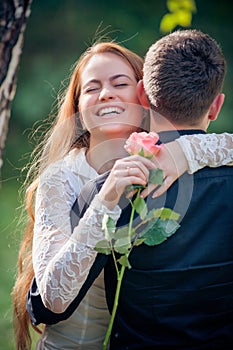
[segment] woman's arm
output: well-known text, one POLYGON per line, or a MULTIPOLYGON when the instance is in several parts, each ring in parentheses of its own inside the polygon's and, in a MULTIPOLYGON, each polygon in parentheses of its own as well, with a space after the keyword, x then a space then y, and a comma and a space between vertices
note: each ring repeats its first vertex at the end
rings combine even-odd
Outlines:
POLYGON ((180 137, 177 141, 180 145, 183 151, 188 162, 188 172, 191 174, 202 168, 206 166, 212 167, 216 167, 224 165, 233 165, 233 134, 226 133, 218 134, 213 133, 211 134, 206 134, 188 135, 180 137))
MULTIPOLYGON (((154 198, 163 194, 172 184, 178 178, 186 171, 191 174, 206 166, 213 167, 218 167, 224 165, 233 165, 233 134, 226 133, 218 134, 213 133, 211 134, 206 134, 184 135, 172 142, 165 144, 159 153, 154 159, 155 164, 160 168, 163 169, 164 175, 164 184, 157 188, 153 195, 154 198)), ((155 185, 150 184, 147 189, 141 193, 144 197, 155 190, 155 185)))
POLYGON ((97 253, 92 249, 100 239, 103 239, 102 224, 103 215, 108 213, 116 222, 120 214, 120 208, 116 207, 110 210, 103 206, 96 195, 96 197, 75 229, 71 233, 70 212, 73 204, 76 199, 81 187, 79 183, 72 172, 66 167, 60 165, 58 166, 53 166, 41 176, 36 198, 35 221, 33 245, 33 264, 37 283, 43 302, 47 308, 55 312, 63 312, 74 299, 85 281, 97 253))

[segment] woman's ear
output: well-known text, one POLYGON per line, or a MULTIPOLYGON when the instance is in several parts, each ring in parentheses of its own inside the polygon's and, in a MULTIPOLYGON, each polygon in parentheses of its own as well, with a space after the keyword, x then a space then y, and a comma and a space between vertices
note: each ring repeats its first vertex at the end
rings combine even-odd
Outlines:
POLYGON ((143 107, 148 109, 150 108, 150 104, 144 88, 143 80, 140 80, 137 85, 137 95, 140 102, 143 107))

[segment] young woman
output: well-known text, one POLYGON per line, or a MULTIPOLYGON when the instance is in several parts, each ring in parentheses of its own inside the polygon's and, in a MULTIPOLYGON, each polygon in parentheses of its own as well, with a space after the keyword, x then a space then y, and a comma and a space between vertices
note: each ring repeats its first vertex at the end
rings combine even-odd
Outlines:
MULTIPOLYGON (((129 184, 147 184, 149 169, 156 166, 153 162, 139 156, 126 157, 123 145, 130 134, 134 131, 140 130, 147 121, 137 98, 136 89, 137 83, 142 77, 143 60, 132 52, 113 42, 96 44, 86 50, 75 67, 65 94, 61 102, 57 118, 44 143, 41 154, 32 169, 35 176, 27 190, 26 205, 31 218, 23 239, 19 255, 19 266, 18 275, 12 294, 14 306, 14 320, 17 349, 31 349, 31 340, 29 330, 30 320, 25 308, 26 295, 34 273, 43 302, 47 308, 58 313, 66 309, 78 293, 87 276, 97 252, 93 251, 92 237, 86 236, 85 226, 89 224, 88 220, 96 221, 97 231, 93 230, 92 235, 95 241, 101 222, 96 213, 106 210, 97 196, 88 210, 86 218, 71 232, 70 211, 83 185, 91 179, 113 167, 112 174, 122 179, 120 192, 129 184)), ((45 326, 37 349, 100 349, 109 319, 108 311, 106 305, 103 278, 102 273, 96 280, 79 306, 69 319, 52 326, 45 326)), ((227 160, 219 152, 219 148, 227 152, 233 142, 232 135, 224 134, 222 135, 201 135, 206 141, 203 148, 198 148, 200 140, 196 138, 192 145, 192 138, 188 136, 167 145, 161 153, 161 164, 165 164, 164 173, 167 180, 161 191, 165 190, 176 178, 186 171, 193 172, 206 165, 217 166, 223 164, 223 157, 227 163, 232 160, 232 154, 228 154, 227 160), (213 152, 208 147, 208 141, 213 139, 217 141, 213 152), (171 158, 177 159, 177 169, 169 165, 171 158), (188 163, 182 151, 183 144, 188 151, 188 163)), ((117 207, 112 214, 116 220, 120 213, 117 207)))

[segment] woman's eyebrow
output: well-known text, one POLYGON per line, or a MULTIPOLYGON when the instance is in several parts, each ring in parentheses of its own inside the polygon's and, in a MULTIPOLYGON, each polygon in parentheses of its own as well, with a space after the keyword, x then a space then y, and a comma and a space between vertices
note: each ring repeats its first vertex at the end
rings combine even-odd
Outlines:
POLYGON ((90 80, 86 82, 83 86, 83 88, 84 88, 90 84, 92 83, 97 84, 99 84, 101 82, 97 79, 90 79, 90 80))
MULTIPOLYGON (((125 74, 117 74, 115 75, 111 77, 110 76, 110 81, 113 81, 119 78, 124 77, 132 81, 134 80, 129 76, 125 74)), ((90 84, 99 84, 100 82, 100 80, 96 79, 92 78, 94 79, 91 79, 84 84, 83 87, 84 88, 90 84)))
POLYGON ((132 81, 134 80, 129 76, 125 74, 118 74, 113 76, 110 78, 110 81, 123 77, 127 78, 132 81))

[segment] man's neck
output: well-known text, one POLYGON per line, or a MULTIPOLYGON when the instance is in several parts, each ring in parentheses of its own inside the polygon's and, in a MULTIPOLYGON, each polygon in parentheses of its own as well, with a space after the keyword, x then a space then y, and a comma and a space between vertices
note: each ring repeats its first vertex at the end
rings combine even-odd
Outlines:
POLYGON ((203 134, 206 132, 200 129, 184 129, 182 130, 176 130, 162 131, 158 133, 159 135, 160 142, 165 143, 171 142, 180 137, 181 136, 186 135, 203 134))
POLYGON ((208 125, 205 124, 205 119, 200 122, 194 125, 182 124, 171 123, 168 119, 160 115, 155 117, 152 113, 151 117, 150 126, 150 131, 157 132, 157 133, 166 131, 170 131, 189 130, 201 130, 204 132, 206 132, 208 125))

